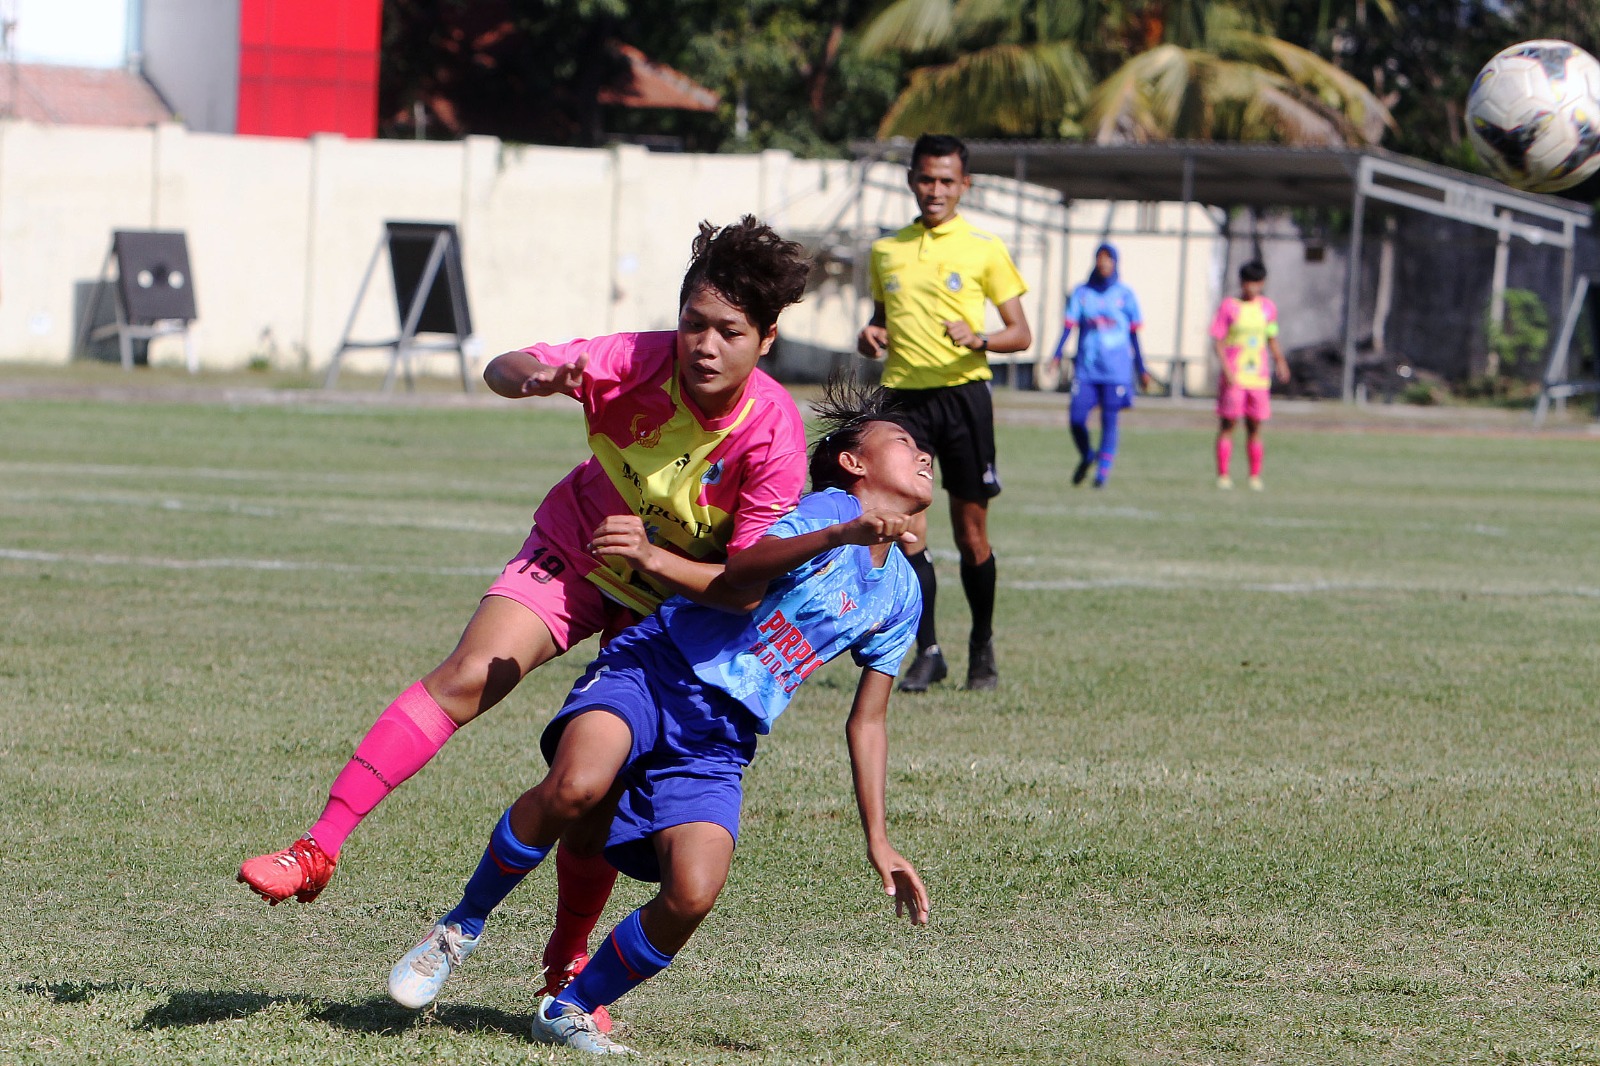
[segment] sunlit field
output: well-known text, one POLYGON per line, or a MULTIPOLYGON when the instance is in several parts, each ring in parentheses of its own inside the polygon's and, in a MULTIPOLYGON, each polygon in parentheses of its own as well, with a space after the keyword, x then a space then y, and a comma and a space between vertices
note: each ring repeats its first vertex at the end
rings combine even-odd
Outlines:
MULTIPOLYGON (((890 836, 927 878, 935 906, 926 930, 899 923, 864 859, 841 732, 856 669, 843 659, 812 676, 749 770, 742 842, 720 905, 672 968, 614 1006, 619 1036, 654 1062, 692 1063, 1596 1062, 1600 1049, 1600 436, 1384 431, 1282 416, 1268 428, 1267 492, 1215 490, 1204 413, 1175 419, 1146 402, 1125 421, 1123 456, 1108 490, 1071 489, 1068 435, 1048 417, 1000 428, 1004 491, 991 512, 1000 578, 997 693, 968 694, 953 682, 891 704, 890 836)), ((331 778, 384 704, 449 651, 490 577, 520 543, 541 493, 585 453, 576 406, 294 402, 0 400, 0 802, 8 918, 0 964, 0 1062, 507 1063, 583 1061, 526 1036, 554 894, 554 870, 540 870, 512 897, 432 1012, 410 1013, 383 995, 388 967, 456 897, 501 809, 541 775, 538 733, 593 650, 592 642, 532 676, 503 706, 468 728, 356 832, 321 900, 269 908, 233 880, 240 859, 284 845, 316 816, 331 778)), ((964 605, 942 503, 933 516, 941 638, 957 682, 966 668, 964 605)), ((650 892, 622 881, 601 931, 650 892)))

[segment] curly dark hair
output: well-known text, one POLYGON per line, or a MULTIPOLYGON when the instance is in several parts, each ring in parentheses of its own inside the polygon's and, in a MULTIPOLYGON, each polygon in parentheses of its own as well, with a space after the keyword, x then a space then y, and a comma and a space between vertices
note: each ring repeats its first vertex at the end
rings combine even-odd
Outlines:
POLYGON ((814 492, 829 487, 847 489, 853 480, 842 468, 839 461, 842 453, 855 450, 860 444, 865 428, 869 423, 883 421, 905 425, 892 393, 879 386, 861 385, 854 376, 835 373, 826 384, 823 395, 810 405, 824 433, 811 445, 808 471, 814 492))
POLYGON ((812 264, 801 244, 783 239, 773 229, 749 214, 738 221, 720 229, 703 220, 692 246, 691 260, 680 289, 679 308, 702 286, 708 287, 745 314, 763 335, 775 325, 782 310, 803 297, 812 264))

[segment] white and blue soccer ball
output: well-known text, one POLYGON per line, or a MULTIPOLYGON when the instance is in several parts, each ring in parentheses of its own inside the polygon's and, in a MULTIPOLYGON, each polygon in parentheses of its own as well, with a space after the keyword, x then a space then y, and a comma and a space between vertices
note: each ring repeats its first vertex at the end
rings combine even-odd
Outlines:
POLYGON ((1517 188, 1535 192, 1555 192, 1573 186, 1600 170, 1600 62, 1579 46, 1560 40, 1534 40, 1513 45, 1497 53, 1479 72, 1469 92, 1466 111, 1467 133, 1479 157, 1495 177, 1517 188))

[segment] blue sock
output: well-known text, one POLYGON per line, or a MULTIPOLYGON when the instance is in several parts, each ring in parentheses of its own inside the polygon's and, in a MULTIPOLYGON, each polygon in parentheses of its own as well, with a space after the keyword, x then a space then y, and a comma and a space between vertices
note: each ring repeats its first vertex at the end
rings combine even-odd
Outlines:
POLYGON ((1071 423, 1069 427, 1074 444, 1080 454, 1080 461, 1087 462, 1092 458, 1089 433, 1087 425, 1083 423, 1071 423))
POLYGON ((442 923, 458 923, 465 936, 474 937, 481 935, 487 916, 540 862, 550 849, 530 846, 517 839, 510 826, 510 811, 509 807, 496 824, 487 847, 476 870, 466 884, 461 902, 442 919, 442 923))
POLYGON ((672 961, 672 957, 661 953, 648 940, 642 927, 640 911, 636 909, 623 919, 599 947, 578 977, 555 997, 558 1004, 573 1004, 586 1013, 593 1013, 596 1007, 613 1003, 624 994, 667 967, 672 961))

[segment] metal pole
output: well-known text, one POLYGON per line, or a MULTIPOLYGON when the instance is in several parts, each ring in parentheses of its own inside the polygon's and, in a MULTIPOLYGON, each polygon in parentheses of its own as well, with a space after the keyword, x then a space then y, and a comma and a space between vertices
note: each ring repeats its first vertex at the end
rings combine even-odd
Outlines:
POLYGON ((1194 160, 1191 153, 1186 152, 1183 158, 1181 223, 1177 291, 1175 303, 1175 329, 1172 361, 1169 371, 1169 398, 1174 401, 1181 399, 1185 391, 1186 362, 1184 352, 1185 300, 1187 272, 1190 204, 1193 198, 1194 176, 1194 160))
POLYGON ((391 391, 397 365, 403 365, 407 391, 414 391, 414 375, 412 365, 412 345, 424 307, 442 263, 449 241, 446 231, 441 230, 436 234, 419 282, 410 302, 383 387, 385 392, 391 391))
MULTIPOLYGON (((1494 328, 1503 327, 1505 320, 1505 292, 1507 284, 1509 253, 1511 235, 1509 227, 1511 215, 1508 210, 1498 209, 1493 213, 1497 223, 1495 249, 1492 268, 1489 319, 1494 328)), ((1500 369, 1498 352, 1491 348, 1486 353, 1483 371, 1486 376, 1493 377, 1499 374, 1500 369)))
MULTIPOLYGON (((1014 173, 1016 201, 1016 211, 1014 233, 1014 242, 1019 258, 1023 250, 1025 203, 1024 195, 1027 177, 1027 156, 1019 151, 1014 157, 1014 173)), ((1028 353, 1024 351, 1009 354, 1008 384, 1014 391, 1019 387, 1020 371, 1020 361, 1026 361, 1028 353)), ((1030 369, 1030 385, 1035 374, 1030 369)))
POLYGON ((324 388, 333 388, 338 378, 342 354, 349 345, 350 337, 360 311, 364 297, 380 258, 388 244, 387 229, 376 246, 365 271, 339 344, 334 353, 324 383, 324 388))
POLYGON ((1346 403, 1354 402, 1354 377, 1356 354, 1356 320, 1359 298, 1359 284, 1365 204, 1365 188, 1368 177, 1367 160, 1363 159, 1358 170, 1355 193, 1353 198, 1351 232, 1348 255, 1345 302, 1341 399, 1346 403))

